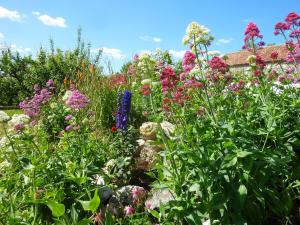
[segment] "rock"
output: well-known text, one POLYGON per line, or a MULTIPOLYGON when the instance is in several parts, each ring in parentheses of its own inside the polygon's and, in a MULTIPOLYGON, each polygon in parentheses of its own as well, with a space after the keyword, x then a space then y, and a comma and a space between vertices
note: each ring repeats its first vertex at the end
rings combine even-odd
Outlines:
POLYGON ((141 170, 147 171, 151 170, 154 166, 156 161, 157 153, 163 149, 159 146, 155 145, 152 144, 152 141, 148 140, 144 142, 144 144, 140 146, 140 150, 138 156, 137 156, 134 158, 135 166, 136 169, 141 170))
POLYGON ((177 138, 173 136, 175 132, 175 125, 174 125, 167 121, 162 121, 164 122, 160 123, 162 129, 166 136, 172 140, 174 140, 177 138))
POLYGON ((127 206, 134 206, 137 202, 142 203, 146 195, 146 191, 142 187, 131 185, 127 185, 116 190, 113 194, 109 201, 107 210, 113 215, 117 216, 118 217, 122 216, 124 213, 124 208, 127 206), (136 190, 142 190, 143 194, 138 198, 134 197, 135 191, 136 190))
POLYGON ((172 200, 176 200, 175 199, 174 195, 170 189, 166 188, 162 189, 156 189, 151 191, 150 196, 152 196, 148 198, 145 203, 146 208, 151 209, 156 209, 161 207, 159 206, 166 204, 172 200))
POLYGON ((101 200, 101 204, 106 205, 109 201, 113 194, 113 192, 109 187, 105 186, 104 186, 100 188, 99 191, 99 196, 101 200))
POLYGON ((154 140, 156 139, 158 124, 154 122, 146 122, 142 124, 140 128, 140 134, 142 135, 143 139, 148 140, 154 140))

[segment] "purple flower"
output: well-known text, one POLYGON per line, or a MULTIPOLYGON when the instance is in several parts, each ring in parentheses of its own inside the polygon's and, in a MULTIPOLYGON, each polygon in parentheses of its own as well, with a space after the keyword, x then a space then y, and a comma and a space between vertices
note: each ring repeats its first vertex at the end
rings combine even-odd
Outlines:
POLYGON ((73 126, 72 125, 68 125, 65 129, 67 131, 69 131, 73 129, 73 126))
POLYGON ((68 121, 72 119, 73 117, 73 116, 69 114, 70 115, 65 116, 65 120, 68 121))
POLYGON ((72 95, 66 100, 66 104, 72 108, 73 109, 80 109, 84 108, 88 105, 90 101, 85 95, 81 93, 77 90, 73 90, 72 93, 72 95))
POLYGON ((53 87, 54 83, 52 79, 49 79, 46 84, 47 87, 53 87))
POLYGON ((39 115, 41 106, 45 103, 49 101, 51 98, 51 92, 47 89, 45 88, 39 91, 37 91, 38 89, 36 85, 35 86, 35 94, 32 99, 26 99, 19 104, 20 108, 25 112, 25 114, 31 117, 35 117, 39 115))
POLYGON ((132 93, 129 91, 125 90, 123 93, 122 100, 120 95, 118 95, 118 103, 116 117, 116 125, 117 129, 120 129, 124 131, 127 130, 128 120, 129 120, 129 116, 131 105, 131 99, 132 93))

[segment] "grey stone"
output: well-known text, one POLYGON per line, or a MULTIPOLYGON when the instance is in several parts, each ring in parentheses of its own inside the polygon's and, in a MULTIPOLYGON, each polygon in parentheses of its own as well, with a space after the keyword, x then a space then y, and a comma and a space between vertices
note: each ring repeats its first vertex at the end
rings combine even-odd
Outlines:
POLYGON ((147 199, 145 204, 147 208, 154 209, 158 208, 162 205, 166 204, 171 201, 176 199, 175 198, 174 195, 170 189, 166 188, 162 189, 153 189, 150 194, 150 197, 147 199))
POLYGON ((113 196, 113 190, 112 190, 108 187, 106 186, 104 186, 100 188, 99 191, 99 196, 101 200, 101 203, 104 205, 106 205, 111 197, 113 196))
MULTIPOLYGON (((132 192, 134 188, 143 188, 141 187, 132 185, 128 185, 118 189, 114 192, 112 196, 109 200, 108 206, 107 210, 113 215, 117 216, 118 217, 122 216, 124 212, 124 208, 127 206, 133 206, 136 204, 136 200, 133 196, 132 192)), ((144 199, 139 199, 140 201, 139 203, 141 204, 143 200, 144 199)))

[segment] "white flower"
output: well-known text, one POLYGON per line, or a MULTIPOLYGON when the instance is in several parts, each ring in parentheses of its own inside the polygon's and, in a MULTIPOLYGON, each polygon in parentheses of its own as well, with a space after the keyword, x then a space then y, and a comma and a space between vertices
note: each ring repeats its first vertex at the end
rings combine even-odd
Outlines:
POLYGON ((66 91, 62 99, 64 101, 66 101, 68 99, 70 99, 68 98, 72 96, 72 91, 68 90, 69 91, 66 91))
POLYGON ((8 120, 8 125, 10 128, 14 128, 16 125, 21 124, 25 125, 29 123, 30 121, 30 117, 24 114, 15 114, 15 116, 14 114, 9 122, 8 120))
POLYGON ((3 148, 7 147, 10 143, 8 138, 7 137, 4 137, 0 138, 0 149, 3 148))
POLYGON ((193 44, 205 44, 209 41, 211 41, 215 38, 210 34, 210 30, 206 27, 203 25, 198 24, 200 23, 195 22, 191 22, 188 26, 186 30, 186 35, 183 39, 183 43, 187 45, 190 41, 195 42, 197 42, 193 44))
POLYGON ((151 84, 151 79, 145 79, 141 81, 142 86, 143 85, 147 84, 151 84))
POLYGON ((95 181, 91 182, 97 185, 105 185, 105 181, 104 181, 103 177, 97 174, 94 176, 94 180, 95 181))
POLYGON ((139 57, 140 60, 149 59, 150 59, 150 54, 149 54, 145 52, 146 53, 142 53, 139 57))
POLYGON ((7 122, 10 118, 4 111, 0 111, 0 123, 7 122))

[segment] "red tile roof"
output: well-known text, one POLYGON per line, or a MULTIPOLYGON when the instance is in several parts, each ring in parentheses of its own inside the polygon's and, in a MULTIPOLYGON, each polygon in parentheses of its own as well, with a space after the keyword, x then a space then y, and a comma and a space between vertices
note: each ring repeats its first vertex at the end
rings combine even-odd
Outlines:
MULTIPOLYGON (((274 52, 278 52, 278 59, 275 61, 283 61, 285 58, 288 52, 288 51, 285 45, 276 45, 272 46, 268 46, 258 50, 257 53, 267 62, 273 62, 273 61, 270 57, 271 53, 274 52)), ((242 50, 242 51, 230 53, 226 54, 227 57, 226 62, 229 66, 239 66, 248 65, 247 58, 251 55, 253 55, 254 54, 247 50, 242 50)))

